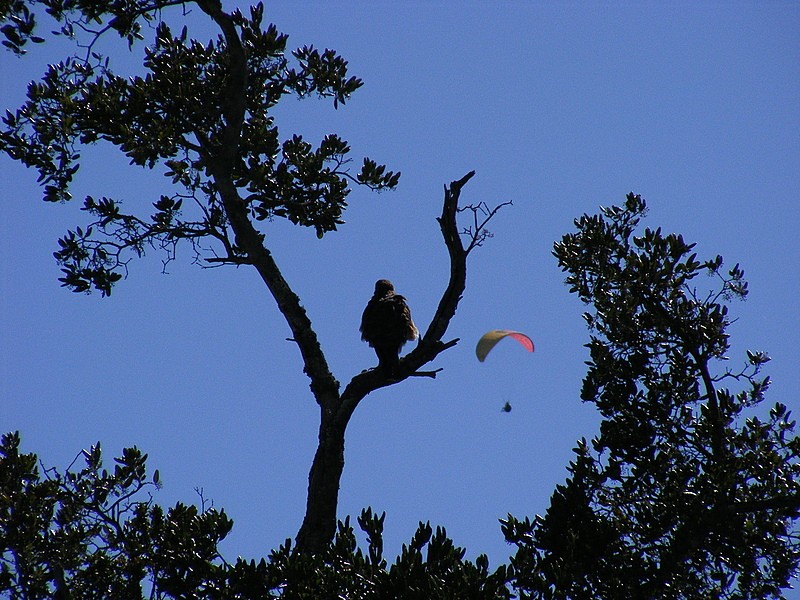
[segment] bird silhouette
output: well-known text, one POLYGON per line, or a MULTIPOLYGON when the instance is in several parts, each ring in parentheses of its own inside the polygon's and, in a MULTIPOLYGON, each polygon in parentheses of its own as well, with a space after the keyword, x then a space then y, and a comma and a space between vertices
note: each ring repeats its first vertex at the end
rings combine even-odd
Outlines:
POLYGON ((375 351, 379 361, 378 366, 386 376, 395 376, 399 364, 399 357, 402 346, 407 342, 417 338, 419 334, 412 318, 410 309, 404 297, 395 293, 393 284, 389 280, 381 279, 376 282, 374 294, 367 304, 362 315, 360 330, 362 340, 367 342, 375 351))

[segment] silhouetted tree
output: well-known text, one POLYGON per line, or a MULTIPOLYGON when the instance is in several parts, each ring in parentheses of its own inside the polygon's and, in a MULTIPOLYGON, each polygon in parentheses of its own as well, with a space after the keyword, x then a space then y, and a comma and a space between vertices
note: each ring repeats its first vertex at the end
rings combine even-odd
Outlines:
POLYGON ((721 257, 701 261, 681 236, 648 229, 635 234, 647 207, 640 196, 629 194, 624 206, 615 206, 576 221, 577 233, 566 235, 553 249, 572 292, 591 308, 583 315, 591 330, 589 370, 583 383, 582 400, 595 403, 603 418, 598 436, 578 442, 567 483, 557 486, 547 513, 532 520, 509 517, 502 526, 508 540, 518 547, 511 563, 517 576, 514 584, 524 598, 778 598, 797 570, 800 552, 797 523, 800 507, 800 438, 793 435, 796 426, 784 404, 777 404, 765 415, 752 409, 762 403, 770 380, 759 375, 769 356, 762 352, 747 352, 747 364, 740 369, 729 367, 728 309, 724 301, 747 296, 747 285, 738 264, 726 272, 721 257), (707 272, 717 286, 703 287, 697 278, 707 272))
POLYGON ((159 483, 158 471, 148 475, 145 455, 135 448, 125 449, 111 471, 105 469, 99 444, 84 451, 66 473, 50 468, 40 472, 35 455, 21 453, 19 434, 6 434, 0 442, 0 593, 3 597, 28 600, 57 598, 90 599, 193 598, 238 599, 290 598, 314 600, 321 598, 471 598, 477 600, 500 600, 511 597, 506 585, 507 569, 503 566, 490 574, 486 557, 481 555, 473 562, 464 559, 464 550, 456 547, 443 530, 423 523, 391 566, 384 557, 382 535, 384 518, 366 510, 358 517, 359 528, 367 534, 367 551, 359 549, 349 519, 339 523, 334 540, 317 553, 296 553, 290 541, 259 561, 239 559, 230 564, 220 554, 218 546, 234 525, 223 510, 179 504, 165 511, 151 497, 159 483))
POLYGON ((217 265, 250 265, 258 272, 287 322, 300 353, 314 399, 320 407, 319 445, 310 472, 306 515, 296 540, 301 549, 318 553, 332 540, 335 531, 339 484, 344 465, 344 437, 349 420, 361 400, 375 389, 402 381, 412 374, 435 376, 436 371, 419 372, 420 368, 459 340, 442 341, 466 285, 466 255, 486 237, 484 226, 467 231, 465 249, 456 222, 460 191, 473 172, 448 186, 439 222, 451 261, 450 275, 436 313, 416 348, 389 372, 371 369, 358 375, 341 391, 318 341, 311 320, 265 244, 264 223, 279 217, 315 230, 319 238, 341 225, 351 182, 378 190, 397 186, 400 175, 366 157, 356 176, 348 171, 350 145, 334 133, 326 136, 316 148, 297 134, 281 141, 271 110, 285 95, 331 97, 335 107, 342 105, 363 83, 347 73, 347 62, 330 49, 321 52, 307 45, 286 55, 287 38, 272 25, 262 27, 263 5, 259 3, 246 12, 225 12, 218 0, 135 0, 115 3, 101 0, 22 0, 0 5, 6 47, 21 55, 27 43, 43 41, 33 34, 42 9, 60 25, 60 33, 76 40, 78 53, 50 67, 40 81, 29 84, 26 104, 3 117, 0 151, 38 171, 46 202, 71 200, 69 185, 79 168, 80 146, 101 141, 114 145, 138 166, 151 169, 161 165, 175 190, 145 205, 127 210, 120 199, 87 196, 82 204, 91 221, 61 237, 55 256, 63 270, 62 284, 79 293, 95 289, 106 297, 123 276, 131 259, 153 248, 162 250, 171 261, 178 243, 190 243, 200 260, 217 265), (107 34, 117 34, 133 48, 146 32, 155 35, 152 45, 144 49, 146 75, 126 78, 113 72, 110 59, 96 51, 96 41, 107 34), (189 37, 186 26, 176 35, 167 23, 182 17, 169 7, 196 5, 218 28, 221 35, 205 44, 189 37))
POLYGON ((50 67, 42 79, 29 85, 27 103, 4 117, 0 150, 38 171, 46 202, 68 200, 82 145, 102 140, 118 147, 136 165, 151 169, 161 164, 176 190, 129 212, 119 199, 86 197, 82 203, 90 222, 65 234, 55 255, 63 269, 62 284, 76 291, 109 294, 132 258, 158 248, 171 260, 178 244, 187 243, 209 264, 252 266, 260 275, 290 327, 321 414, 318 448, 310 472, 306 515, 294 544, 290 541, 259 562, 227 562, 217 548, 233 525, 222 510, 181 504, 164 511, 150 494, 159 483, 157 472, 147 475, 146 456, 135 448, 125 449, 112 469, 104 469, 99 445, 83 452, 82 460, 62 471, 38 466, 35 455, 21 453, 19 434, 7 434, 0 444, 0 591, 12 598, 322 598, 553 598, 778 598, 797 572, 800 559, 800 439, 785 405, 759 411, 769 382, 760 374, 768 355, 749 351, 743 368, 728 368, 728 300, 745 296, 747 287, 738 265, 725 272, 721 257, 701 261, 681 236, 639 228, 646 204, 632 193, 622 205, 576 220, 577 232, 564 237, 553 250, 572 290, 588 307, 590 362, 581 398, 596 405, 603 419, 597 436, 578 442, 568 480, 556 488, 545 516, 504 519, 501 530, 516 549, 508 564, 490 573, 485 555, 469 562, 442 530, 423 523, 392 565, 383 557, 383 518, 366 509, 357 520, 369 547, 359 549, 349 519, 337 525, 336 510, 346 427, 359 402, 370 392, 413 376, 437 374, 419 370, 459 340, 443 340, 466 284, 466 256, 486 239, 485 225, 497 210, 473 205, 474 226, 458 229, 459 197, 472 172, 447 186, 439 223, 450 260, 450 276, 435 314, 416 347, 394 367, 391 379, 380 368, 363 371, 340 391, 307 314, 264 243, 263 223, 281 217, 325 235, 341 224, 350 183, 378 189, 395 187, 400 176, 367 158, 356 176, 347 171, 349 144, 332 134, 315 147, 295 134, 282 142, 270 111, 284 95, 327 97, 342 105, 361 84, 334 51, 303 47, 286 57, 286 38, 273 26, 261 27, 263 7, 226 13, 218 1, 11 0, 0 4, 4 45, 19 55, 37 38, 37 21, 45 11, 77 45, 80 53, 50 67), (102 36, 115 33, 134 47, 146 31, 156 37, 145 53, 146 76, 118 76, 94 43, 102 36), (181 18, 175 7, 194 5, 218 27, 221 35, 205 45, 168 27, 167 18, 181 18), (706 290, 697 280, 704 272, 717 283, 706 290))

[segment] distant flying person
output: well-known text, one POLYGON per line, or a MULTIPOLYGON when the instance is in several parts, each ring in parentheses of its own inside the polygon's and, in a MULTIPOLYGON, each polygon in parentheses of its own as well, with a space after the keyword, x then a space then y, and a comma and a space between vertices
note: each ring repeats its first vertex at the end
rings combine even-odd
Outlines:
POLYGON ((360 329, 362 340, 368 342, 369 346, 375 349, 379 362, 378 366, 386 376, 393 376, 396 372, 399 362, 400 350, 405 343, 418 338, 418 331, 412 319, 410 309, 404 297, 395 293, 393 284, 384 278, 376 282, 374 294, 368 303, 363 313, 360 329))

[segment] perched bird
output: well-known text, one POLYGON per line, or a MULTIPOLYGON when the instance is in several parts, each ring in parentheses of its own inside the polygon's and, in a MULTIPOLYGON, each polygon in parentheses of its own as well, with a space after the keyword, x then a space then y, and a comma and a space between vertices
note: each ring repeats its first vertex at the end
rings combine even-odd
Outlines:
POLYGON ((399 364, 399 356, 402 346, 408 341, 418 338, 418 331, 412 319, 410 309, 404 297, 395 293, 393 284, 384 278, 376 282, 374 294, 368 303, 363 313, 360 329, 362 340, 367 342, 376 352, 379 362, 378 367, 388 376, 394 375, 399 364))

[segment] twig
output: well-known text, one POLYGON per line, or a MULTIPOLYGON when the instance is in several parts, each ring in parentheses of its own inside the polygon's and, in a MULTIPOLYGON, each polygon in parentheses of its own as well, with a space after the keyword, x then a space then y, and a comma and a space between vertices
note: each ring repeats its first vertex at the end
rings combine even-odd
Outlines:
POLYGON ((412 373, 407 376, 410 377, 428 377, 434 379, 436 378, 437 373, 441 372, 444 368, 439 368, 432 371, 417 371, 412 373))
POLYGON ((476 247, 481 246, 486 239, 490 238, 494 235, 485 228, 488 223, 500 209, 506 206, 513 205, 513 201, 506 201, 490 209, 484 201, 476 205, 469 205, 458 209, 458 213, 469 210, 473 213, 473 225, 462 230, 461 234, 469 237, 470 241, 465 251, 467 255, 476 247), (485 215, 485 218, 479 223, 479 214, 485 215))

